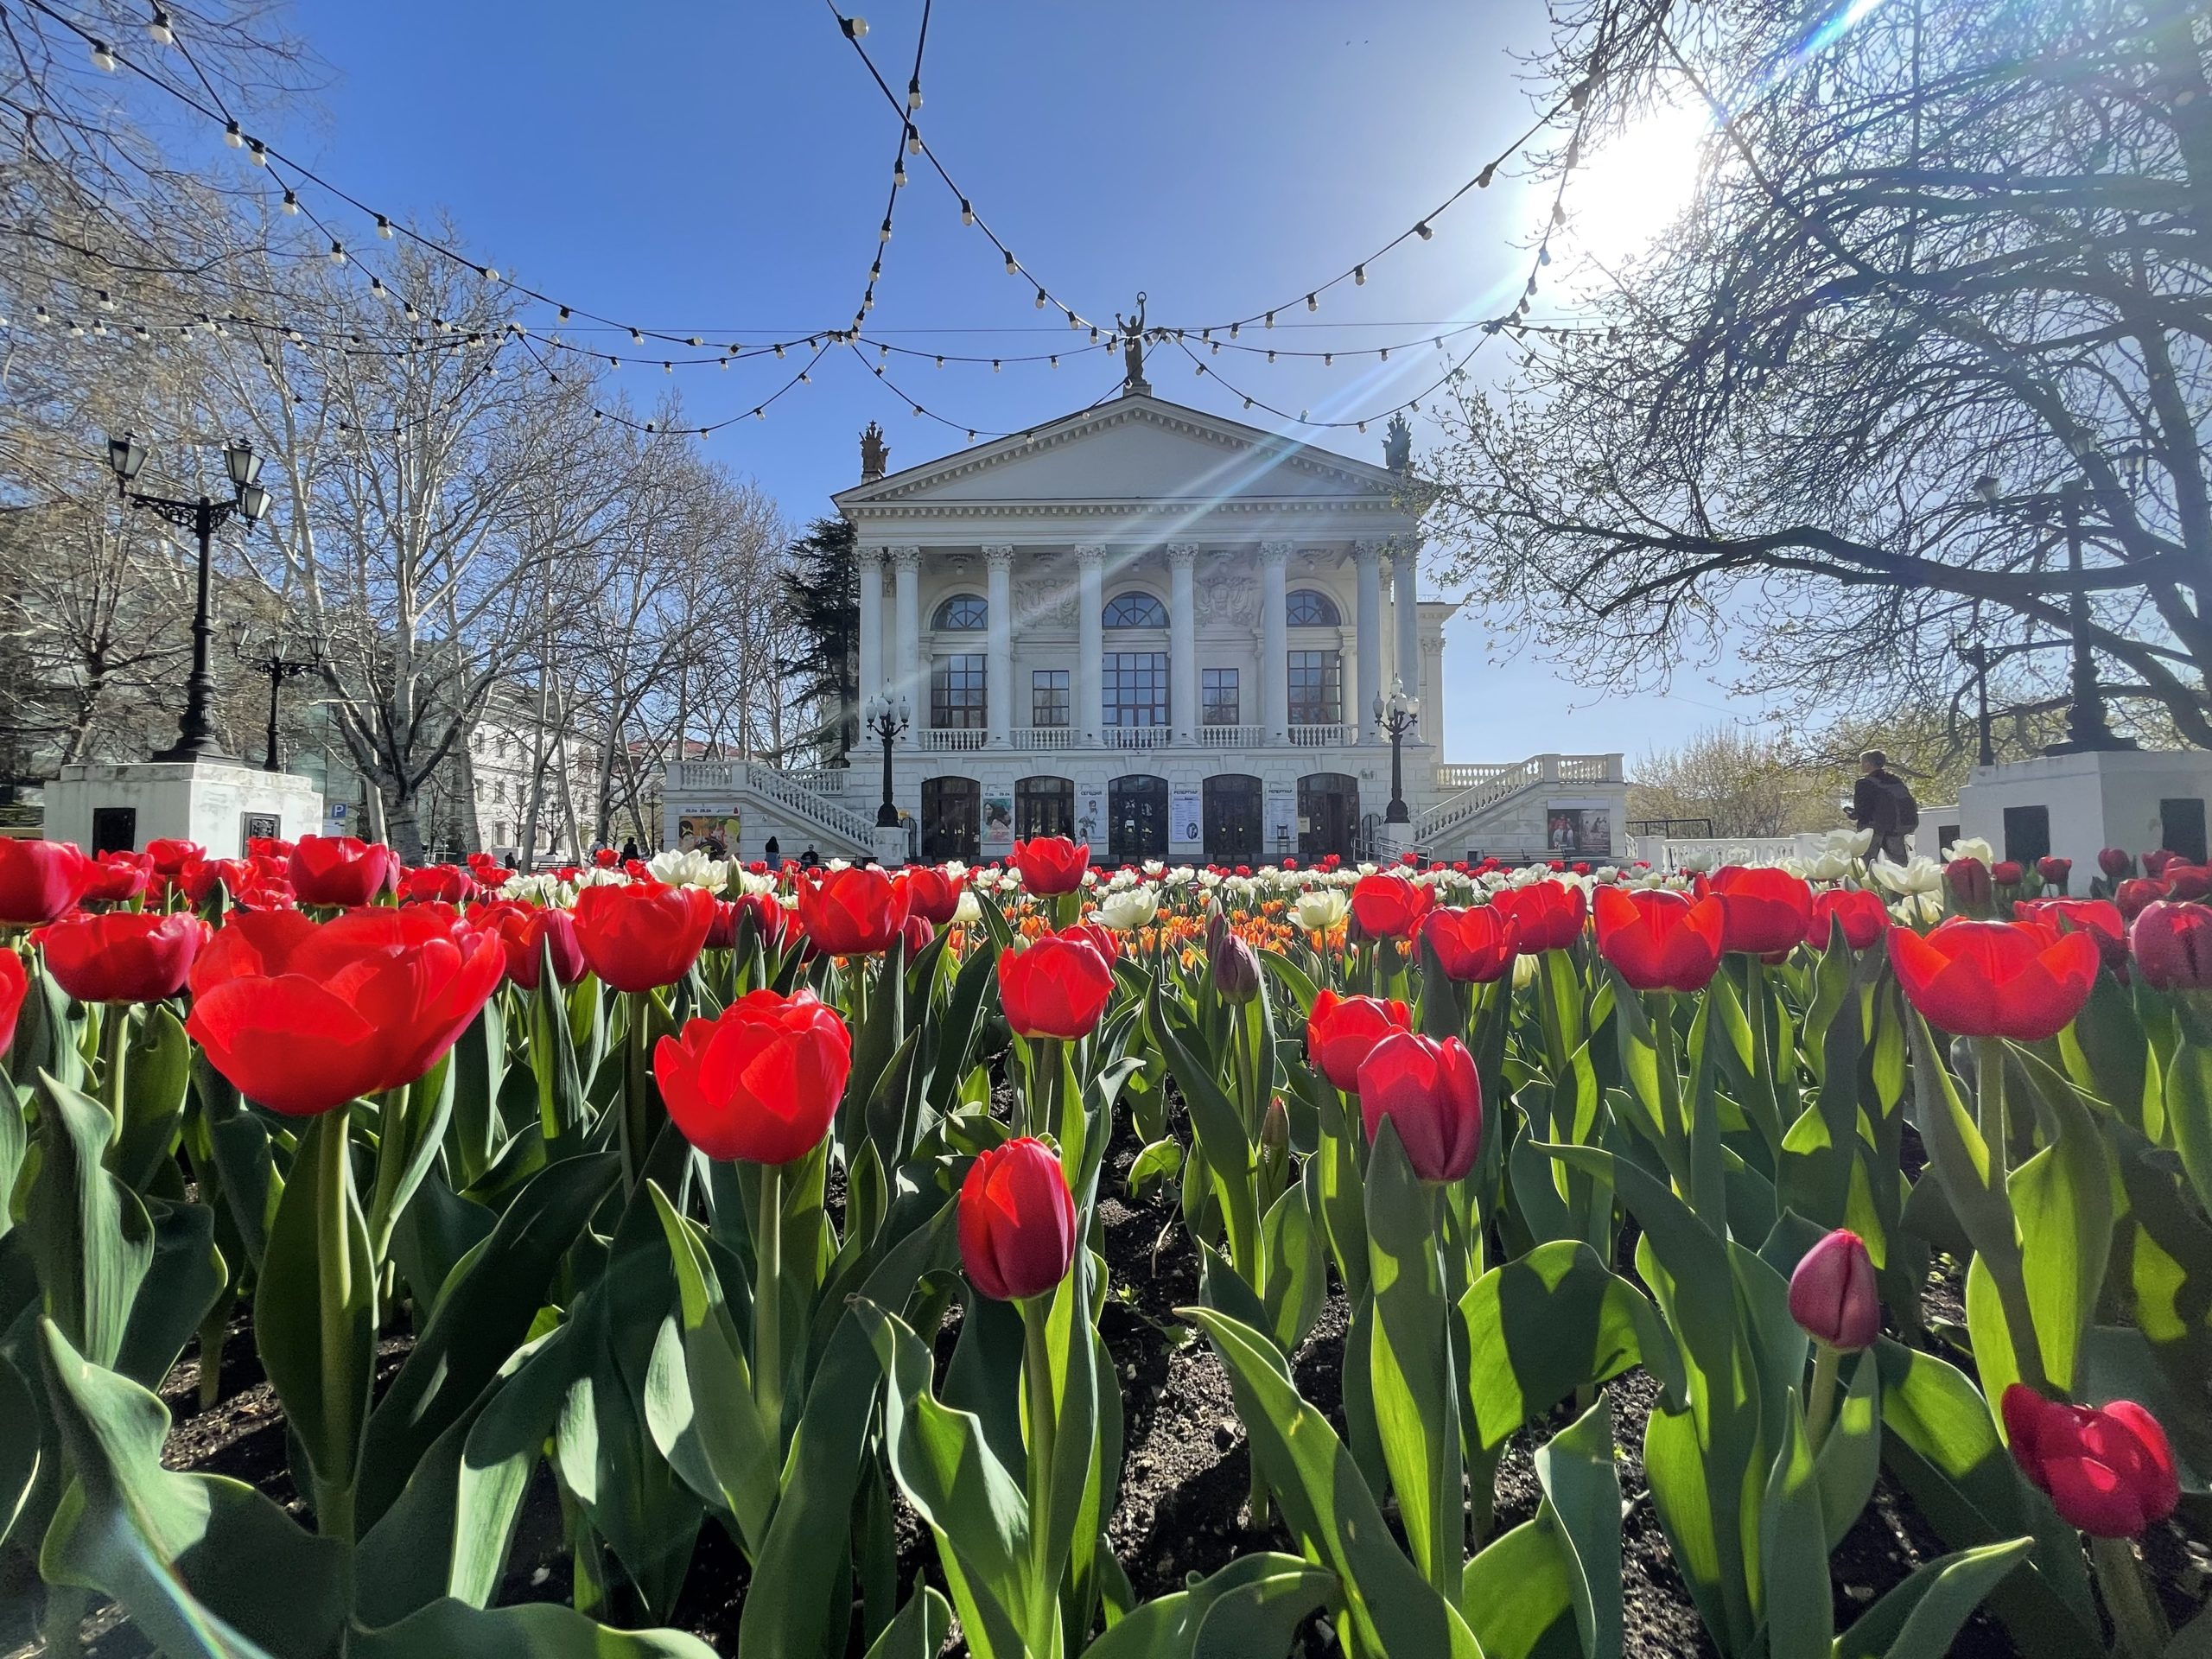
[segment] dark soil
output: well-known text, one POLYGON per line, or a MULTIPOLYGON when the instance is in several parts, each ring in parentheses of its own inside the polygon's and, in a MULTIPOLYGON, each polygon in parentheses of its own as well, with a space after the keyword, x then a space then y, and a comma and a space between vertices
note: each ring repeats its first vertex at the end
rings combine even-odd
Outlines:
MULTIPOLYGON (((1246 1446, 1225 1371, 1210 1345, 1174 1319, 1173 1309, 1198 1300, 1197 1266, 1171 1189, 1133 1204, 1123 1184, 1140 1143, 1125 1126, 1109 1146, 1097 1210, 1112 1282, 1101 1326, 1122 1383, 1125 1452, 1118 1502, 1107 1528, 1112 1548, 1141 1599, 1167 1594, 1255 1549, 1298 1550, 1280 1523, 1252 1528, 1246 1446)), ((172 1467, 228 1476, 252 1484, 311 1525, 289 1477, 283 1417, 254 1353, 249 1321, 240 1314, 223 1349, 221 1400, 210 1411, 198 1411, 199 1360, 189 1351, 162 1389, 175 1421, 163 1459, 172 1467)), ((1628 1659, 1714 1654, 1665 1543, 1642 1477, 1642 1428, 1656 1387, 1639 1371, 1610 1384, 1624 1501, 1624 1585, 1628 1659)), ((1833 1555, 1835 1617, 1840 1630, 1942 1547, 1910 1503, 1885 1474, 1866 1511, 1833 1555)), ((733 1654, 749 1571, 735 1546, 711 1519, 703 1528, 672 1624, 733 1654)), ((500 1601, 568 1600, 573 1585, 551 1475, 541 1468, 523 1517, 500 1601)), ((1300 1391, 1342 1431, 1340 1367, 1349 1310, 1334 1287, 1313 1331, 1293 1358, 1300 1391)), ((2171 1525, 2145 1541, 2154 1580, 2177 1624, 2202 1605, 2212 1560, 2171 1525)), ((1571 1414, 1563 1405, 1551 1420, 1516 1434, 1497 1473, 1495 1532, 1530 1518, 1541 1497, 1531 1454, 1571 1414)), ((35 1654, 35 1590, 0 1585, 0 1656, 35 1654)), ((932 1546, 916 1518, 897 1497, 902 1597, 918 1578, 944 1588, 932 1546)), ((1999 1659, 2018 1652, 1999 1625, 1978 1614, 1951 1650, 1961 1659, 1999 1659)), ((1927 1304, 1936 1332, 1961 1318, 1957 1265, 1938 1259, 1927 1304)), ((105 1659, 143 1654, 144 1644, 108 1610, 86 1626, 93 1653, 105 1659)), ((1301 1631, 1296 1659, 1325 1659, 1339 1651, 1322 1620, 1301 1631)), ((379 1385, 395 1373, 409 1342, 397 1337, 381 1347, 379 1385)), ((940 1357, 950 1352, 950 1327, 938 1342, 940 1357)), ((956 1633, 947 1654, 965 1652, 956 1633)))

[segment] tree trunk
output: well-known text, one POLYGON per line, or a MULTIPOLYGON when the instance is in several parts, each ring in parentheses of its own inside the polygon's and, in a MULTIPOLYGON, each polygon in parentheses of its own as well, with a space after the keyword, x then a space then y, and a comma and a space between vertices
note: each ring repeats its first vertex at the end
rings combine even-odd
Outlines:
POLYGON ((412 790, 404 794, 393 793, 388 800, 378 803, 384 807, 385 828, 382 838, 410 866, 423 861, 423 844, 419 817, 419 795, 412 790))

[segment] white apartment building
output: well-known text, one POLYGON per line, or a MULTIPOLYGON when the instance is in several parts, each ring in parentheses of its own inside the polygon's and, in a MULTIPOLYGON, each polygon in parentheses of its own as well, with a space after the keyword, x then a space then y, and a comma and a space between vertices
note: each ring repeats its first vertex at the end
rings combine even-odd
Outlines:
MULTIPOLYGON (((862 437, 863 480, 833 499, 859 535, 859 686, 905 703, 911 721, 891 741, 891 791, 911 858, 976 860, 1004 855, 1018 836, 1071 834, 1109 863, 1155 858, 1242 863, 1413 846, 1441 857, 1609 856, 1626 842, 1620 756, 1549 754, 1500 765, 1447 762, 1446 741, 1510 734, 1510 711, 1493 734, 1440 731, 1446 605, 1421 597, 1418 509, 1403 474, 1160 399, 1139 378, 1115 401, 893 474, 875 428, 862 437), (1419 703, 1402 753, 1410 833, 1388 834, 1392 748, 1373 710, 1395 689, 1419 703)), ((866 734, 845 766, 787 772, 749 762, 686 761, 671 767, 664 796, 668 843, 707 824, 749 859, 773 837, 782 855, 858 856, 873 848, 884 774, 879 739, 866 734)), ((1385 450, 1402 468, 1402 441, 1385 450)))

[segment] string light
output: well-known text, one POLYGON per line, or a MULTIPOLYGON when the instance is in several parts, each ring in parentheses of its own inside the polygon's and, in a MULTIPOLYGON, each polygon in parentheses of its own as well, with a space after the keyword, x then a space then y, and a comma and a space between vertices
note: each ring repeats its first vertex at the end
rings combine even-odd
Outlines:
POLYGON ((94 38, 91 42, 90 57, 94 66, 105 72, 111 73, 117 68, 117 59, 107 44, 102 41, 94 38))
POLYGON ((147 26, 149 35, 156 44, 163 46, 173 45, 175 38, 169 15, 161 7, 157 5, 153 8, 152 16, 147 26))

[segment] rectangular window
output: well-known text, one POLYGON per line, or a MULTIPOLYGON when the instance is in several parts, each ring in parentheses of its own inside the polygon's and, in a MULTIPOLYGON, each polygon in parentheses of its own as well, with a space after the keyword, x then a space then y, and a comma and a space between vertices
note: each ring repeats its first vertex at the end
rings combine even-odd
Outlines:
POLYGON ((1239 686, 1239 671, 1234 668, 1206 668, 1202 671, 1202 721, 1204 725, 1233 727, 1241 723, 1239 686))
POLYGON ((1288 652, 1288 721, 1293 725, 1336 724, 1343 720, 1340 654, 1333 650, 1295 650, 1288 652))
POLYGON ((979 729, 986 725, 986 657, 981 653, 949 655, 935 658, 931 666, 930 726, 934 729, 979 729))
POLYGON ((1036 728, 1064 728, 1071 724, 1070 671, 1064 669, 1033 671, 1033 706, 1031 725, 1036 728))
POLYGON ((1103 721, 1109 727, 1157 727, 1169 724, 1167 654, 1164 652, 1104 652, 1103 657, 1103 721))

